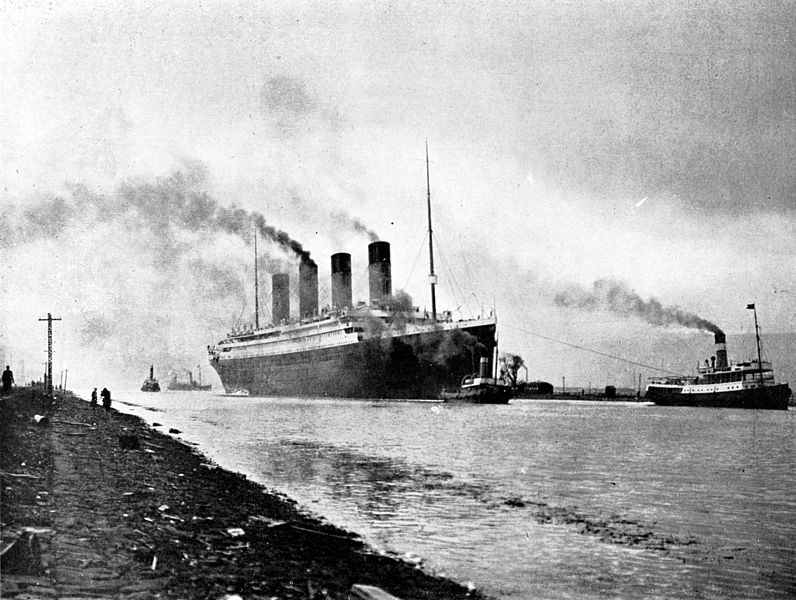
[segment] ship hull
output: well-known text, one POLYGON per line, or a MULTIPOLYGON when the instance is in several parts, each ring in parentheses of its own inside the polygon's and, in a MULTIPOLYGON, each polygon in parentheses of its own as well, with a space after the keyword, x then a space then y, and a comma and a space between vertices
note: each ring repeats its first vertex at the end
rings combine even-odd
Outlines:
POLYGON ((400 336, 364 340, 356 343, 268 356, 240 357, 210 361, 217 372, 227 393, 244 388, 250 395, 265 396, 412 399, 437 399, 443 387, 457 386, 464 375, 471 373, 478 358, 475 353, 490 354, 495 346, 495 324, 482 325, 445 331, 433 331, 400 336))
POLYGON ((682 406, 728 408, 755 409, 787 410, 791 391, 788 385, 783 383, 769 386, 739 390, 699 393, 683 393, 679 390, 673 388, 649 386, 645 395, 646 399, 663 406, 682 406))
POLYGON ((160 387, 158 381, 152 381, 148 380, 144 382, 141 388, 141 392, 161 392, 160 387))
POLYGON ((508 404, 513 396, 513 392, 511 388, 507 386, 486 385, 477 387, 473 389, 464 389, 456 391, 442 391, 440 395, 440 399, 447 403, 457 404, 508 404))

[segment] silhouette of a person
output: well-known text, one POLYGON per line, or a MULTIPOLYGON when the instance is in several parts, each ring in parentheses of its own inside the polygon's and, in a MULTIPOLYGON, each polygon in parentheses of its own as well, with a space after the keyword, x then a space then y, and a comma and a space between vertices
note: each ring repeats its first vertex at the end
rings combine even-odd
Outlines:
POLYGON ((7 395, 9 394, 14 383, 14 378, 13 373, 8 364, 2 374, 2 379, 3 395, 7 395))

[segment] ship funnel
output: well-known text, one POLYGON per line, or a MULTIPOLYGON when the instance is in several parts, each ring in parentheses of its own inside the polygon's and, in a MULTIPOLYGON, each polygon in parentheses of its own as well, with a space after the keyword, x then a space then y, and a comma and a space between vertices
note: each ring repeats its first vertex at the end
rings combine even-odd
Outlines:
POLYGON ((288 321, 290 317, 289 275, 285 273, 272 274, 272 313, 274 325, 277 325, 284 321, 288 321))
POLYGON ((369 265, 369 282, 370 304, 378 304, 385 301, 392 294, 391 283, 391 275, 390 246, 388 242, 378 241, 368 245, 369 265))
POLYGON ((299 318, 301 319, 314 317, 318 312, 318 269, 316 263, 309 261, 302 261, 299 266, 299 318))
POLYGON ((722 369, 728 367, 728 361, 726 345, 726 338, 724 332, 715 332, 714 335, 716 359, 716 364, 715 362, 716 369, 722 369))
POLYGON ((488 357, 480 357, 480 364, 479 377, 483 379, 489 377, 489 372, 488 357))
POLYGON ((331 283, 332 307, 338 309, 352 306, 351 254, 345 253, 336 253, 331 256, 331 283))

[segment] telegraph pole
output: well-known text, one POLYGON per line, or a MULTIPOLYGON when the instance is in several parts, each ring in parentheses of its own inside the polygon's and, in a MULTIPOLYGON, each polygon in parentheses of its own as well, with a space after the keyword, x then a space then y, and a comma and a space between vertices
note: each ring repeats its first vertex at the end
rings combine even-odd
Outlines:
POLYGON ((53 388, 52 387, 52 321, 60 321, 62 318, 53 318, 51 313, 47 313, 47 318, 40 318, 39 321, 48 321, 48 356, 46 376, 45 387, 47 395, 52 395, 53 388))

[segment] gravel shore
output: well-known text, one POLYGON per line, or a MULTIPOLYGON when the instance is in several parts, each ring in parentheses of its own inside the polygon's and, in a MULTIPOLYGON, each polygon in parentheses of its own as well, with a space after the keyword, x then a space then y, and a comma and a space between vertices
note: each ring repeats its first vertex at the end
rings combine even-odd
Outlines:
POLYGON ((293 501, 214 465, 191 446, 152 429, 136 417, 96 407, 67 393, 52 402, 38 391, 23 388, 0 400, 0 471, 3 554, 0 575, 2 598, 142 598, 347 599, 354 583, 375 586, 401 599, 479 599, 485 596, 459 584, 427 574, 412 564, 374 552, 356 537, 302 512, 293 501))

